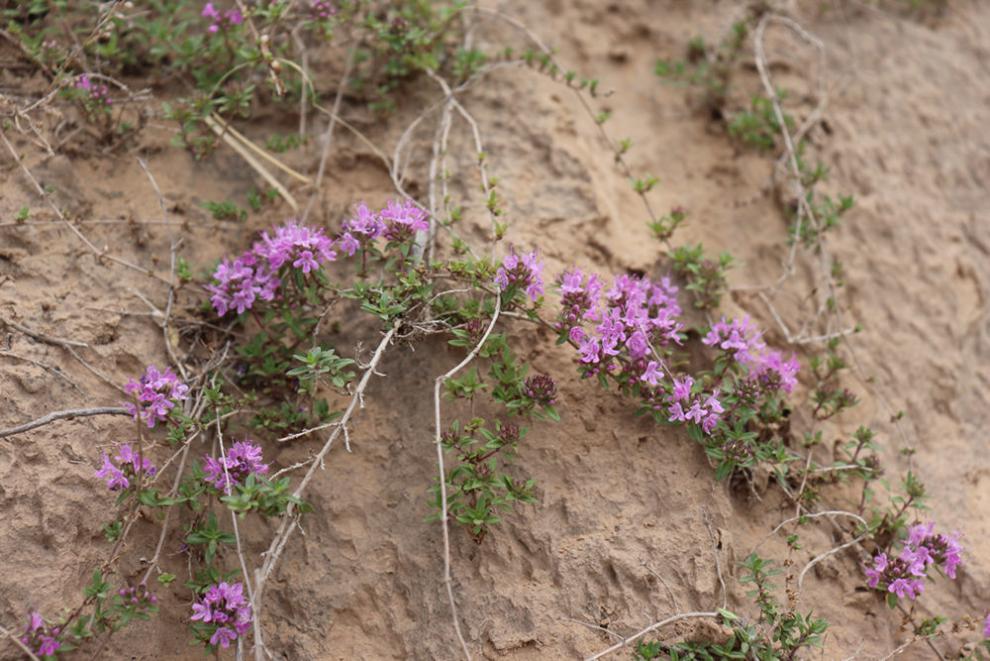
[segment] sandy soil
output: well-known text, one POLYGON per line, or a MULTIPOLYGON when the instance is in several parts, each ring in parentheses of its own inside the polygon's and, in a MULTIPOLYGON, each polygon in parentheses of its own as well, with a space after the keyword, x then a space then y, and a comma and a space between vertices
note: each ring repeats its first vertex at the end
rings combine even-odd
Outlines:
MULTIPOLYGON (((990 386, 990 192, 990 4, 960 1, 936 19, 850 5, 824 13, 798 3, 792 10, 828 46, 828 132, 816 128, 811 140, 832 172, 827 191, 856 194, 857 205, 829 245, 846 264, 846 315, 866 328, 852 341, 861 405, 842 417, 829 435, 868 423, 879 432, 891 481, 911 465, 929 486, 932 515, 947 529, 964 531, 967 558, 958 580, 933 586, 919 604, 918 614, 982 615, 990 605, 990 463, 986 452, 990 386), (889 415, 903 408, 907 416, 895 427, 889 415)), ((724 570, 730 608, 752 612, 734 577, 739 562, 791 509, 772 487, 757 501, 715 483, 702 451, 686 437, 632 417, 629 403, 578 380, 568 351, 522 327, 534 366, 560 378, 562 424, 532 429, 519 459, 539 485, 540 504, 519 509, 479 548, 464 534, 453 535, 453 571, 466 637, 481 658, 567 659, 595 652, 614 640, 585 622, 627 635, 673 612, 710 609, 721 600, 715 559, 724 570)), ((457 658, 442 575, 440 528, 426 521, 434 466, 430 388, 434 376, 460 359, 452 350, 430 344, 391 352, 352 433, 354 453, 335 450, 310 490, 315 511, 289 549, 269 593, 268 640, 287 659, 457 658)), ((729 309, 754 314, 775 344, 784 343, 765 307, 744 286, 774 281, 786 250, 786 225, 770 190, 771 159, 736 148, 680 88, 662 85, 651 73, 655 57, 679 57, 691 35, 717 38, 734 19, 733 2, 553 1, 498 3, 557 48, 561 60, 604 81, 616 136, 633 138, 632 167, 661 179, 650 200, 660 209, 683 204, 692 215, 679 238, 736 255, 729 309)), ((642 207, 568 90, 529 70, 499 70, 464 98, 483 126, 490 166, 508 203, 512 242, 540 247, 552 273, 571 263, 602 272, 658 269, 659 246, 650 240, 642 207)), ((171 127, 153 119, 136 150, 105 156, 82 139, 51 157, 9 130, 26 163, 97 245, 167 276, 170 239, 184 237, 180 253, 198 268, 247 245, 253 233, 289 215, 283 206, 250 215, 246 223, 213 221, 199 206, 204 200, 242 199, 258 181, 234 153, 222 149, 203 163, 168 145, 171 127), (160 221, 157 197, 136 161, 144 156, 169 202, 170 225, 94 221, 160 221)), ((162 308, 166 289, 158 282, 94 258, 72 233, 57 224, 5 150, 0 152, 0 315, 45 333, 87 343, 78 355, 116 385, 166 357, 161 335, 142 297, 162 308), (25 204, 33 210, 29 226, 11 227, 12 216, 25 204)), ((90 418, 59 423, 0 441, 0 619, 18 628, 29 606, 51 612, 74 600, 107 546, 98 529, 113 506, 93 474, 100 450, 132 433, 125 418, 90 418)), ((7 327, 0 343, 0 428, 40 416, 49 410, 118 403, 122 396, 66 352, 7 327)), ((856 555, 832 557, 810 577, 801 603, 832 623, 821 659, 879 658, 907 639, 898 618, 862 587, 856 555)), ((340 131, 328 166, 326 187, 314 219, 335 228, 351 203, 382 201, 392 190, 387 174, 367 147, 340 131)), ((203 656, 186 644, 187 601, 164 591, 161 615, 116 637, 106 658, 183 659, 203 656)), ((798 42, 775 33, 766 42, 778 84, 794 91, 794 111, 807 111, 813 55, 798 42)), ((345 103, 345 113, 389 152, 416 107, 378 123, 358 103, 345 103)), ((453 131, 453 193, 476 197, 478 182, 466 126, 453 131)), ((122 569, 136 572, 153 549, 156 528, 145 521, 128 545, 122 569)), ((337 346, 364 356, 377 340, 369 325, 344 322, 337 346)), ((416 135, 409 192, 423 194, 432 128, 416 135)), ((741 105, 760 86, 748 53, 737 75, 733 101, 741 105)), ((834 543, 824 527, 804 534, 804 548, 792 557, 799 566, 834 543)), ((798 316, 809 275, 804 268, 794 277, 780 310, 789 319, 798 316)), ((286 157, 294 167, 315 172, 319 148, 316 140, 286 157)), ((269 447, 279 467, 308 456, 307 446, 269 447)), ((254 135, 292 131, 294 125, 257 122, 245 129, 254 135)), ((477 39, 497 44, 505 29, 482 22, 477 39)), ((950 636, 934 643, 949 658, 958 653, 961 638, 950 636)), ((1 87, 32 84, 9 71, 0 78, 1 87)), ((900 658, 932 658, 932 652, 919 643, 900 658)), ((782 539, 763 545, 765 555, 785 556, 782 539)), ((263 541, 272 532, 257 524, 246 535, 263 541)), ((173 554, 166 564, 181 576, 183 561, 173 554)), ((436 98, 427 82, 413 98, 436 98)), ((476 203, 470 222, 487 222, 476 203)))

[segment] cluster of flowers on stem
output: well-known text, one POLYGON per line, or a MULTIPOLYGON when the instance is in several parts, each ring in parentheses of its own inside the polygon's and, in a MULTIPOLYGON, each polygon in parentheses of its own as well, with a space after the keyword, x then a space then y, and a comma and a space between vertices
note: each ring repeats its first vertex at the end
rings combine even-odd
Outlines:
POLYGON ((208 643, 215 647, 227 648, 250 629, 252 621, 252 610, 243 593, 243 584, 239 582, 231 583, 222 582, 210 586, 199 600, 192 605, 193 613, 190 619, 195 622, 200 622, 213 627, 208 643))
POLYGON ((124 604, 132 607, 147 606, 154 606, 158 604, 158 599, 156 595, 149 591, 145 583, 142 583, 137 586, 120 588, 118 594, 124 604))
POLYGON ((337 240, 340 250, 351 257, 359 250, 364 250, 380 236, 390 242, 400 243, 410 240, 417 232, 429 230, 428 214, 409 200, 399 201, 390 200, 381 210, 373 211, 365 203, 358 204, 353 217, 344 222, 341 234, 337 240))
POLYGON ((106 480, 108 489, 112 491, 126 490, 139 475, 143 477, 153 477, 158 470, 147 457, 142 457, 140 453, 134 451, 129 444, 124 444, 119 447, 118 452, 114 458, 117 463, 115 464, 105 452, 102 456, 103 466, 95 473, 98 478, 106 480))
POLYGON ((338 11, 336 5, 328 0, 310 0, 310 12, 315 19, 321 20, 325 20, 335 15, 338 11))
POLYGON ((248 475, 266 475, 269 471, 269 466, 263 462, 262 449, 250 440, 236 442, 226 453, 225 457, 217 458, 210 456, 205 457, 204 464, 205 481, 217 489, 228 493, 232 484, 241 484, 248 475))
POLYGON ((729 354, 738 363, 747 369, 749 380, 769 390, 782 390, 788 393, 792 392, 797 382, 799 364, 794 356, 786 360, 781 352, 768 349, 762 338, 762 334, 751 322, 748 316, 741 319, 726 320, 724 316, 720 321, 715 323, 702 341, 705 345, 717 348, 729 354))
POLYGON ((695 380, 688 375, 673 379, 670 393, 665 400, 668 405, 669 416, 668 421, 685 423, 690 422, 699 425, 706 434, 710 434, 717 426, 721 416, 725 411, 716 394, 706 394, 694 391, 695 380))
POLYGON ((220 263, 213 274, 213 282, 205 287, 217 314, 222 317, 233 311, 240 314, 252 309, 258 299, 268 302, 276 300, 284 283, 289 280, 291 270, 306 276, 337 259, 338 251, 350 257, 360 250, 368 249, 375 240, 381 237, 392 243, 403 243, 413 238, 416 233, 429 229, 427 214, 410 201, 389 201, 381 210, 373 211, 364 203, 357 205, 354 217, 344 222, 342 230, 336 237, 330 238, 323 229, 300 225, 290 220, 270 233, 265 232, 252 248, 233 260, 225 259, 220 263))
POLYGON ((37 656, 46 657, 54 655, 61 645, 57 638, 60 632, 59 627, 47 627, 42 616, 39 612, 35 611, 30 613, 25 635, 20 638, 21 643, 33 651, 37 656))
POLYGON ((677 299, 678 288, 666 277, 654 282, 646 278, 624 275, 617 277, 608 291, 597 275, 586 275, 576 268, 564 272, 558 281, 562 300, 556 327, 562 338, 572 343, 579 351, 579 361, 583 376, 613 377, 624 389, 638 392, 645 405, 671 422, 692 422, 710 434, 717 426, 724 411, 717 391, 706 392, 688 375, 675 376, 668 370, 666 356, 682 343, 683 323, 679 320, 682 310, 677 299))
POLYGON ((899 598, 915 599, 923 592, 929 569, 933 566, 938 567, 951 579, 956 578, 956 570, 961 561, 962 548, 955 536, 934 533, 934 523, 923 524, 919 523, 911 527, 907 538, 897 556, 883 552, 876 554, 864 569, 869 587, 887 592, 899 598))
POLYGON ((296 269, 305 275, 336 259, 337 254, 334 248, 334 241, 326 235, 322 229, 302 226, 290 221, 276 229, 271 234, 266 231, 250 250, 233 260, 224 259, 213 274, 214 283, 206 286, 216 313, 222 317, 232 310, 240 314, 252 308, 257 300, 272 301, 278 294, 282 281, 279 275, 281 269, 296 269))
POLYGON ((211 24, 208 28, 208 32, 212 33, 216 33, 222 29, 226 30, 231 27, 239 25, 243 22, 243 16, 239 9, 235 8, 226 10, 222 12, 214 6, 213 2, 206 2, 202 9, 201 16, 210 20, 211 24))
POLYGON ((83 74, 76 79, 74 86, 77 90, 80 90, 88 95, 89 100, 98 105, 107 106, 113 105, 110 96, 108 85, 93 82, 89 75, 83 74))
POLYGON ((162 372, 155 365, 150 365, 143 376, 138 380, 131 379, 124 387, 125 392, 134 397, 136 401, 123 404, 134 418, 142 420, 152 429, 157 423, 165 421, 176 404, 188 398, 189 389, 167 366, 162 372))
POLYGON ((523 394, 536 404, 545 407, 553 406, 556 402, 557 389, 555 381, 548 375, 540 374, 528 377, 524 382, 522 388, 523 394))
POLYGON ((543 264, 539 260, 535 251, 521 255, 517 253, 514 247, 510 247, 509 253, 505 256, 496 273, 495 282, 503 293, 509 290, 524 291, 531 301, 536 302, 544 292, 544 285, 542 277, 543 264))

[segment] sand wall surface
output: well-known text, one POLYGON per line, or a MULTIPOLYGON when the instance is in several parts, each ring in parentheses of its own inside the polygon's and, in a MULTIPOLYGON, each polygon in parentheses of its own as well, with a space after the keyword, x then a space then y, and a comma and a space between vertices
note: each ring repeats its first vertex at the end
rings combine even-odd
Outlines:
MULTIPOLYGON (((990 305, 990 3, 971 1, 931 16, 849 1, 823 12, 814 1, 786 7, 825 47, 826 120, 808 136, 815 152, 830 168, 827 191, 855 195, 856 205, 829 238, 829 251, 844 262, 843 316, 864 329, 849 338, 850 384, 862 403, 824 428, 828 443, 864 423, 877 431, 891 487, 909 467, 927 483, 932 519, 962 533, 966 553, 958 580, 932 584, 916 615, 984 616, 990 605, 990 305)), ((826 524, 804 531, 801 550, 788 554, 783 538, 766 535, 795 508, 773 484, 748 493, 716 482, 703 451, 684 434, 633 416, 633 403, 578 378, 571 349, 555 345, 553 334, 521 324, 509 327, 535 369, 558 377, 562 423, 533 427, 518 459, 538 485, 539 504, 516 508, 481 546, 457 529, 451 539, 454 585, 466 638, 478 658, 581 659, 672 613, 718 608, 724 598, 733 611, 754 614, 737 566, 755 546, 798 567, 838 543, 826 524)), ((398 348, 385 358, 351 430, 352 453, 335 448, 309 490, 313 512, 287 550, 268 595, 267 646, 286 659, 447 659, 459 657, 444 586, 441 529, 428 520, 434 475, 432 382, 463 355, 438 341, 398 348)), ((750 314, 766 331, 768 344, 789 348, 773 316, 751 287, 776 280, 788 251, 787 226, 771 182, 774 157, 742 149, 702 112, 691 89, 663 84, 651 72, 657 57, 679 57, 696 33, 715 41, 740 13, 732 2, 550 0, 496 3, 556 49, 558 60, 601 81, 613 135, 632 138, 629 166, 660 179, 648 199, 659 210, 682 204, 691 214, 677 239, 731 252, 736 260, 723 310, 750 314)), ((44 204, 7 150, 0 151, 0 429, 64 408, 120 404, 119 385, 167 355, 158 325, 169 288, 106 260, 99 262, 44 204), (87 345, 72 350, 31 337, 5 321, 87 345), (25 204, 36 211, 23 227, 9 222, 25 204)), ((505 67, 461 95, 483 130, 487 162, 505 201, 511 243, 539 249, 551 274, 573 264, 598 273, 663 273, 662 245, 651 239, 644 209, 571 90, 526 67, 505 67)), ((167 276, 171 241, 197 271, 248 246, 255 233, 288 216, 286 207, 271 207, 240 222, 216 222, 201 210, 202 201, 243 197, 257 183, 255 173, 227 148, 200 162, 170 145, 171 125, 155 118, 133 148, 109 153, 69 141, 52 156, 19 131, 5 131, 29 168, 99 247, 167 276), (137 157, 145 158, 169 204, 167 224, 157 224, 163 213, 137 157)), ((128 438, 134 427, 125 417, 92 417, 60 422, 0 441, 0 625, 19 630, 29 607, 51 612, 74 601, 108 547, 99 528, 112 514, 112 503, 94 474, 101 450, 128 438)), ((858 555, 852 550, 820 562, 805 580, 800 605, 831 622, 820 659, 880 658, 910 639, 898 615, 865 589, 858 555)), ((368 145, 340 131, 327 164, 327 183, 312 218, 335 228, 355 201, 382 202, 393 194, 389 175, 368 145)), ((161 614, 116 636, 102 658, 183 659, 203 656, 187 642, 188 595, 161 589, 161 614)), ((770 70, 799 115, 814 107, 816 53, 782 29, 765 39, 770 70)), ((424 78, 394 115, 379 121, 358 101, 345 100, 342 113, 390 153, 405 127, 440 91, 424 78)), ((455 121, 448 162, 452 195, 472 197, 479 186, 470 127, 455 121)), ((777 302, 783 317, 798 325, 814 280, 813 256, 803 255, 777 302)), ((121 558, 121 574, 137 574, 155 547, 158 527, 140 520, 121 558)), ((406 183, 411 194, 424 196, 432 129, 414 133, 406 183)), ((336 346, 367 359, 379 336, 369 324, 341 318, 336 346)), ((744 106, 761 85, 748 48, 734 77, 729 106, 744 106)), ((474 34, 482 47, 520 39, 511 26, 479 14, 474 34)), ((274 465, 289 466, 308 457, 313 447, 290 442, 269 448, 274 465)), ((244 126, 249 135, 294 131, 294 120, 272 115, 244 126)), ((317 140, 284 156, 292 166, 313 173, 321 150, 317 140)), ((266 547, 272 526, 248 521, 246 554, 256 559, 266 547)), ((40 82, 10 69, 0 75, 0 88, 38 89, 40 82)), ((165 567, 185 577, 177 536, 167 541, 165 567)), ((715 625, 678 625, 669 631, 688 637, 720 636, 715 625)), ((933 641, 945 658, 956 658, 966 633, 933 641)), ((467 208, 467 222, 481 238, 488 221, 482 206, 467 208)), ((898 658, 933 659, 933 650, 918 642, 898 658)), ((839 486, 828 496, 844 508, 854 495, 839 486)), ((0 640, 1 658, 17 658, 17 650, 0 640)), ((804 364, 814 345, 792 346, 804 364)), ((201 295, 188 288, 184 305, 201 295)))

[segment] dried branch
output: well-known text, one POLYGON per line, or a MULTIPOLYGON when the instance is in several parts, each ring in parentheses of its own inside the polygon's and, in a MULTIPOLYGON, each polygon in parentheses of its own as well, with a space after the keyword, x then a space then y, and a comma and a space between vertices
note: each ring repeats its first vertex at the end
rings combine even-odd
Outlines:
POLYGON ((833 555, 840 552, 845 549, 858 544, 869 536, 869 533, 865 533, 847 542, 820 554, 807 563, 800 573, 798 578, 797 587, 798 596, 800 596, 804 578, 808 571, 815 565, 833 555))
POLYGON ((625 638, 620 642, 604 650, 589 657, 584 661, 594 661, 626 647, 631 643, 648 634, 662 627, 675 622, 687 619, 714 619, 720 616, 718 612, 689 612, 672 616, 663 620, 656 622, 634 634, 625 638))
MULTIPOLYGON (((282 552, 299 521, 293 516, 295 509, 294 503, 290 502, 282 518, 282 522, 268 549, 264 554, 265 560, 261 568, 255 570, 255 651, 256 661, 264 661, 261 620, 264 589, 268 579, 274 570, 282 552)), ((382 338, 363 374, 342 417, 334 423, 334 429, 293 494, 293 499, 301 499, 302 494, 334 442, 357 408, 371 377, 399 327, 398 322, 382 338)))
POLYGON ((495 308, 490 323, 481 338, 464 359, 445 373, 437 377, 434 388, 435 436, 441 498, 441 514, 440 519, 442 524, 444 548, 444 573, 443 577, 451 609, 455 631, 465 657, 470 661, 471 655, 461 630, 452 586, 448 515, 448 505, 446 485, 447 478, 444 462, 442 439, 441 406, 441 391, 445 382, 473 361, 478 354, 494 328, 501 312, 501 292, 496 295, 495 308))
POLYGON ((58 420, 100 415, 131 415, 125 408, 117 407, 96 407, 92 408, 73 409, 53 412, 35 420, 10 428, 0 430, 0 439, 26 432, 58 420))
POLYGON ((89 345, 83 342, 46 335, 31 329, 19 323, 12 320, 0 317, 0 323, 21 332, 30 337, 43 343, 64 348, 76 347, 83 348, 88 348, 89 345))
POLYGON ((32 364, 45 370, 64 380, 74 389, 82 395, 81 389, 58 367, 51 365, 41 361, 9 351, 0 351, 0 356, 11 358, 32 364))

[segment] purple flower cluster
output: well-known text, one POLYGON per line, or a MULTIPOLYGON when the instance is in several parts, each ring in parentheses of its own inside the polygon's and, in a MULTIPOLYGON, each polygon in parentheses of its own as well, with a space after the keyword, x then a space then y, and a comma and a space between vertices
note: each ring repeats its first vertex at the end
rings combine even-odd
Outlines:
POLYGON ((429 230, 429 225, 426 213, 410 201, 389 201, 384 208, 376 212, 363 203, 356 207, 355 216, 345 222, 341 233, 335 239, 328 236, 323 229, 303 226, 291 221, 275 229, 273 233, 265 232, 250 250, 233 260, 225 259, 218 266, 213 275, 213 282, 205 287, 210 294, 212 305, 221 318, 231 311, 241 314, 253 308, 257 300, 274 301, 285 278, 284 269, 292 268, 306 275, 337 259, 339 250, 350 257, 381 236, 391 243, 402 243, 411 239, 417 232, 429 230))
POLYGON ((552 406, 556 401, 557 390, 555 381, 548 375, 541 374, 528 377, 524 382, 522 390, 524 395, 537 404, 546 407, 552 406))
POLYGON ((535 303, 544 292, 542 276, 543 264, 539 261, 535 251, 521 255, 517 254, 514 247, 510 247, 509 253, 505 257, 501 265, 497 270, 495 282, 503 293, 511 287, 522 291, 535 303))
POLYGON ((669 406, 669 422, 692 422, 700 426, 706 434, 710 434, 717 426, 724 409, 717 397, 717 393, 706 395, 702 393, 692 394, 694 379, 690 376, 672 379, 671 391, 666 400, 669 406))
POLYGON ((875 589, 883 590, 902 598, 916 599, 923 591, 929 568, 936 565, 951 579, 956 578, 956 570, 961 561, 961 549, 957 537, 934 533, 934 523, 913 525, 910 529, 908 537, 897 556, 890 556, 886 553, 880 553, 872 558, 872 564, 864 567, 868 586, 875 589))
POLYGON ((289 263, 293 268, 301 270, 305 275, 318 268, 323 264, 336 260, 337 255, 334 249, 334 242, 321 230, 288 222, 283 226, 276 228, 273 237, 266 232, 262 234, 262 240, 254 244, 253 251, 255 256, 265 261, 271 271, 276 272, 285 264, 289 263))
POLYGON ((336 259, 335 242, 327 236, 322 229, 302 226, 290 221, 274 230, 273 234, 265 232, 249 251, 233 260, 224 259, 213 274, 214 284, 206 285, 206 289, 211 295, 211 302, 218 315, 222 317, 232 310, 240 314, 252 308, 257 300, 271 301, 275 299, 282 281, 278 276, 279 270, 288 265, 307 274, 336 259))
POLYGON ((603 285, 595 275, 585 278, 577 269, 565 272, 560 281, 564 307, 558 319, 558 329, 577 345, 588 374, 617 371, 625 361, 636 366, 633 382, 640 381, 656 386, 662 376, 655 349, 682 342, 678 334, 683 327, 676 317, 682 312, 676 300, 677 288, 664 278, 658 285, 646 279, 624 275, 617 278, 612 287, 602 299, 603 285), (594 324, 592 333, 585 330, 584 321, 594 324))
POLYGON ((329 18, 337 13, 337 8, 333 3, 328 0, 311 0, 310 5, 310 10, 314 18, 324 20, 329 18))
POLYGON ((218 266, 212 277, 217 284, 206 285, 206 289, 211 295, 211 302, 218 315, 223 317, 232 309, 241 314, 252 307, 258 298, 267 301, 274 300, 280 281, 262 261, 252 252, 248 252, 233 260, 224 259, 218 266))
POLYGON ((240 25, 243 21, 243 16, 239 9, 235 8, 227 10, 221 13, 212 2, 206 2, 202 10, 201 16, 210 20, 211 24, 208 28, 208 32, 215 33, 222 29, 226 29, 233 26, 240 25))
POLYGON ((243 584, 239 582, 231 583, 222 582, 210 586, 199 601, 192 605, 193 613, 190 619, 216 626, 209 640, 210 645, 226 648, 249 630, 252 622, 252 610, 243 593, 243 584))
POLYGON ((56 639, 60 632, 58 627, 48 628, 39 612, 35 611, 29 614, 29 622, 26 629, 25 635, 20 638, 21 642, 38 656, 45 657, 54 655, 61 646, 60 642, 56 639))
POLYGON ((123 405, 135 419, 141 418, 149 428, 153 428, 158 422, 165 421, 176 404, 188 398, 189 389, 167 366, 163 372, 153 365, 149 365, 140 380, 130 380, 124 387, 124 391, 136 398, 137 404, 128 401, 123 405))
POLYGON ((663 414, 670 422, 694 423, 709 435, 717 427, 724 410, 716 392, 705 393, 695 387, 694 379, 689 376, 676 377, 667 370, 661 352, 682 343, 681 332, 684 328, 679 319, 682 311, 677 300, 678 288, 666 277, 655 283, 647 278, 624 275, 617 277, 608 291, 596 275, 586 276, 576 268, 564 272, 558 281, 563 305, 556 324, 558 332, 577 346, 584 376, 611 375, 626 387, 636 388, 648 407, 663 414))
MULTIPOLYGON (((637 367, 634 381, 643 381, 655 386, 661 377, 659 358, 655 352, 659 348, 682 343, 679 334, 683 326, 676 318, 682 313, 676 298, 678 289, 666 277, 656 284, 645 278, 623 275, 616 278, 611 288, 605 293, 604 300, 593 295, 600 288, 596 279, 590 277, 584 295, 593 300, 592 305, 581 317, 596 324, 592 333, 586 333, 583 327, 568 328, 568 337, 579 344, 581 360, 596 373, 602 371, 611 372, 617 368, 618 357, 624 354, 637 367)), ((567 320, 562 319, 558 322, 562 324, 567 320)))
POLYGON ((728 321, 724 318, 714 324, 702 341, 705 345, 718 348, 730 355, 739 363, 747 368, 749 379, 760 384, 770 390, 780 389, 788 393, 792 392, 797 382, 797 375, 800 365, 794 356, 786 360, 779 351, 769 350, 762 338, 762 334, 750 321, 748 316, 728 321))
POLYGON ((114 458, 118 464, 114 464, 105 452, 102 456, 103 465, 96 473, 97 477, 106 480, 108 488, 112 491, 126 490, 130 485, 132 479, 136 478, 139 474, 148 477, 153 477, 158 470, 147 457, 142 458, 138 453, 133 451, 129 444, 124 444, 119 447, 117 454, 114 458))
POLYGON ((112 103, 107 85, 93 82, 88 74, 82 74, 77 79, 74 85, 76 89, 81 90, 88 93, 90 100, 102 105, 110 106, 112 103))
POLYGON ((135 587, 129 587, 118 589, 118 595, 124 604, 133 607, 141 606, 150 607, 157 605, 158 601, 157 596, 149 591, 145 583, 142 583, 135 587))
POLYGON ((989 612, 986 618, 984 624, 983 634, 985 638, 990 639, 990 614, 989 612))
POLYGON ((204 464, 205 482, 212 484, 215 488, 229 493, 228 480, 233 484, 240 484, 249 474, 263 475, 269 473, 269 466, 263 462, 262 448, 249 440, 234 443, 225 456, 218 459, 210 456, 205 457, 204 464))
POLYGON ((359 249, 364 249, 377 238, 384 237, 388 242, 401 243, 413 238, 416 232, 429 230, 428 214, 408 199, 401 202, 390 200, 383 209, 376 212, 363 203, 357 205, 354 216, 343 224, 342 232, 338 239, 338 248, 349 256, 353 256, 359 249))
MULTIPOLYGON (((564 272, 559 279, 559 286, 562 309, 558 323, 559 327, 568 332, 575 330, 581 331, 580 326, 585 321, 593 321, 597 319, 599 301, 603 288, 603 284, 596 274, 586 276, 579 270, 575 268, 564 272)), ((570 338, 576 342, 581 340, 578 338, 570 338)))

